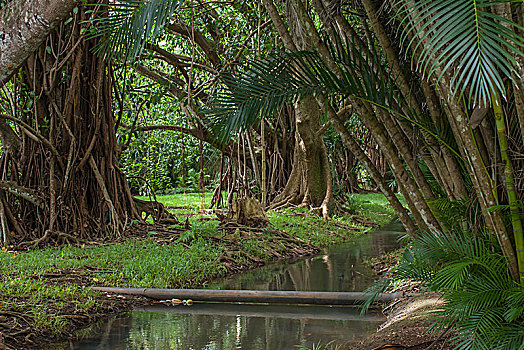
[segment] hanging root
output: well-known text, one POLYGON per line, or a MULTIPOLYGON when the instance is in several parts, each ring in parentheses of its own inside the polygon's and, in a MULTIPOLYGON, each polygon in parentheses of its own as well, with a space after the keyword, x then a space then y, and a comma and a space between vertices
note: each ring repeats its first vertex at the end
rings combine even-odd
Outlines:
POLYGON ((118 235, 123 227, 119 219, 118 215, 108 192, 101 174, 92 155, 89 158, 89 163, 92 169, 96 179, 98 183, 109 208, 110 213, 110 217, 111 227, 115 235, 118 235))
POLYGON ((2 237, 2 241, 0 242, 2 246, 7 246, 9 243, 8 228, 6 220, 5 210, 2 199, 1 201, 0 199, 0 221, 2 237))

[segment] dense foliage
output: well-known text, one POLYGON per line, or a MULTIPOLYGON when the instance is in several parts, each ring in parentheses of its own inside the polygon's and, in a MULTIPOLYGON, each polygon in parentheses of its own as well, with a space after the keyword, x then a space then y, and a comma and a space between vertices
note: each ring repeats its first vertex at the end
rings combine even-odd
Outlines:
MULTIPOLYGON (((522 349, 524 266, 524 158, 524 5, 522 1, 422 0, 358 1, 302 0, 274 1, 112 0, 74 9, 72 14, 12 76, 8 75, 0 93, 0 135, 3 153, 0 162, 0 242, 4 245, 32 246, 118 237, 130 222, 143 220, 137 204, 155 206, 132 196, 141 193, 215 189, 211 204, 232 203, 235 197, 257 196, 268 209, 296 205, 328 218, 334 213, 343 212, 347 191, 378 190, 385 195, 413 241, 389 279, 414 278, 445 294, 446 305, 436 326, 456 328, 458 349, 522 349)), ((0 17, 10 16, 10 3, 1 2, 0 17)))

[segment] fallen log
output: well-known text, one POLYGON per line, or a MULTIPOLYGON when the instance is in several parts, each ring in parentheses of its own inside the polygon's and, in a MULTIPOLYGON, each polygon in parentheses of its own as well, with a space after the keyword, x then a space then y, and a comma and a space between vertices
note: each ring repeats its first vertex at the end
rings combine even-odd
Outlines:
MULTIPOLYGON (((132 288, 94 287, 93 290, 111 293, 129 295, 142 296, 157 300, 178 299, 190 299, 194 301, 205 302, 220 302, 231 303, 235 302, 252 303, 270 303, 293 304, 339 305, 356 305, 360 304, 367 298, 367 294, 363 292, 323 292, 301 291, 274 291, 252 290, 222 290, 200 289, 166 289, 132 288)), ((402 296, 402 292, 395 293, 381 293, 374 300, 381 302, 386 302, 394 300, 402 296)))

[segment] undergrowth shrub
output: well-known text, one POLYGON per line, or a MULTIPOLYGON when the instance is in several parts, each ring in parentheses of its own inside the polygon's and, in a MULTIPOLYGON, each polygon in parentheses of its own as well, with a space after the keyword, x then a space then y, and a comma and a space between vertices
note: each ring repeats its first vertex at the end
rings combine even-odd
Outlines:
POLYGON ((363 312, 367 309, 378 293, 384 292, 388 287, 402 280, 414 280, 422 282, 427 290, 443 292, 444 306, 432 313, 433 324, 431 330, 437 333, 451 327, 455 331, 451 340, 456 349, 465 350, 524 350, 524 287, 515 282, 508 273, 509 269, 498 246, 481 236, 469 232, 451 231, 438 234, 424 233, 414 239, 404 252, 402 259, 390 272, 387 277, 379 281, 367 291, 370 296, 363 306, 363 312))

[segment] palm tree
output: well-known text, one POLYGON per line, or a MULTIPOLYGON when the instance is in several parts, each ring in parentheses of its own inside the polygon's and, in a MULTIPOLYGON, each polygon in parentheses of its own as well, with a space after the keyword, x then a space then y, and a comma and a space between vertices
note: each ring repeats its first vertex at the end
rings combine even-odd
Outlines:
MULTIPOLYGON (((453 190, 443 191, 433 207, 444 231, 423 232, 414 241, 414 247, 406 252, 405 262, 394 271, 393 278, 415 278, 425 281, 429 287, 446 292, 446 306, 437 325, 459 327, 456 347, 462 349, 517 349, 522 344, 524 255, 521 218, 523 213, 522 196, 515 184, 522 182, 522 172, 517 175, 512 154, 523 151, 520 132, 522 109, 514 103, 522 100, 521 68, 517 63, 523 55, 524 38, 519 33, 523 29, 511 21, 512 14, 522 14, 522 3, 494 3, 486 1, 394 1, 381 13, 372 1, 363 0, 360 14, 365 13, 375 37, 360 37, 338 10, 330 13, 328 1, 313 1, 320 19, 325 12, 336 22, 324 21, 325 39, 312 32, 315 51, 283 54, 252 64, 244 73, 229 80, 229 90, 217 99, 216 109, 210 110, 229 126, 248 127, 258 116, 272 113, 284 100, 294 100, 315 94, 323 103, 328 116, 334 101, 351 101, 360 117, 368 122, 368 127, 382 149, 396 146, 406 164, 405 150, 384 140, 381 126, 369 122, 373 117, 384 122, 388 118, 404 128, 408 122, 412 130, 421 130, 425 146, 432 150, 424 161, 448 167, 448 171, 458 164, 464 170, 462 196, 454 196, 453 190), (400 38, 385 23, 393 23, 404 29, 400 38), (411 62, 402 59, 400 52, 410 52, 411 62), (434 159, 445 153, 445 163, 434 159), (503 169, 499 172, 499 154, 503 162, 503 169), (477 204, 483 215, 472 210, 477 204), (483 218, 481 226, 474 223, 483 218), (497 237, 498 245, 491 238, 497 237)), ((333 118, 329 119, 342 136, 348 132, 333 118)), ((398 172, 397 181, 406 185, 414 174, 403 177, 398 172)), ((401 165, 390 156, 390 166, 398 169, 401 165)), ((439 184, 452 184, 441 178, 439 184)), ((292 2, 300 9, 300 0, 292 2)))
MULTIPOLYGON (((488 2, 461 1, 457 2, 427 0, 413 5, 399 1, 392 4, 398 22, 405 27, 395 52, 393 39, 378 19, 378 14, 370 1, 362 2, 380 46, 376 49, 347 29, 344 35, 326 26, 326 40, 321 40, 319 34, 311 33, 318 53, 300 53, 283 55, 253 64, 242 76, 230 80, 230 92, 216 100, 221 107, 209 111, 236 127, 246 127, 259 115, 271 113, 285 100, 302 98, 312 94, 341 94, 357 106, 361 117, 385 153, 396 148, 406 163, 413 177, 417 180, 415 167, 409 164, 408 150, 400 143, 391 144, 386 135, 403 135, 395 130, 399 119, 409 122, 425 133, 427 139, 438 141, 447 150, 446 154, 455 153, 454 160, 462 161, 467 170, 466 177, 471 183, 489 231, 496 235, 514 277, 523 270, 522 233, 517 193, 512 185, 513 174, 505 140, 507 132, 497 106, 501 105, 499 95, 509 99, 504 85, 517 84, 512 78, 517 69, 515 56, 522 55, 523 38, 516 33, 520 27, 488 6, 488 2), (501 196, 495 187, 499 174, 489 174, 490 167, 496 167, 495 154, 482 157, 479 147, 490 144, 490 134, 479 138, 468 124, 468 113, 492 102, 497 116, 500 147, 505 165, 504 180, 507 190, 505 196, 511 209, 514 247, 499 210, 490 210, 501 196), (446 115, 446 120, 432 120, 414 100, 419 92, 409 88, 408 82, 418 75, 425 78, 419 83, 426 87, 424 98, 440 109, 439 115, 446 115), (412 51, 413 64, 421 68, 403 75, 398 52, 402 49, 412 51), (439 130, 437 122, 443 122, 453 133, 453 138, 439 130), (378 52, 383 52, 390 67, 386 70, 378 52), (519 266, 514 252, 518 252, 519 266), (381 123, 388 126, 386 132, 381 123)), ((403 174, 403 162, 391 151, 388 159, 400 182, 409 192, 405 199, 414 201, 411 212, 429 216, 418 226, 438 228, 431 220, 410 175, 403 174)), ((293 3, 300 9, 300 0, 293 3)), ((424 199, 431 201, 427 193, 424 199)))
MULTIPOLYGON (((514 77, 518 75, 517 56, 523 56, 524 38, 518 34, 519 25, 511 21, 510 2, 494 4, 490 1, 470 1, 466 0, 451 2, 441 0, 433 1, 425 0, 415 4, 405 1, 397 1, 393 5, 401 15, 401 21, 405 26, 402 39, 408 42, 414 58, 422 73, 434 80, 440 87, 436 90, 442 96, 451 97, 448 103, 450 109, 459 110, 459 101, 464 100, 467 106, 492 106, 499 143, 499 148, 504 164, 504 178, 511 214, 511 219, 517 258, 520 283, 524 285, 524 238, 520 213, 515 190, 512 162, 508 149, 507 130, 500 96, 507 98, 504 77, 510 80, 512 87, 522 88, 514 77)), ((483 165, 478 162, 477 151, 474 141, 469 135, 464 114, 454 116, 456 137, 462 139, 464 156, 469 160, 470 174, 479 196, 484 211, 495 204, 494 200, 484 197, 495 190, 480 178, 478 171, 483 169, 483 165)), ((500 227, 492 226, 512 270, 514 275, 517 267, 514 261, 514 252, 507 234, 500 227)), ((522 90, 513 89, 513 93, 522 95, 522 90)), ((487 221, 498 219, 487 214, 487 221)))

